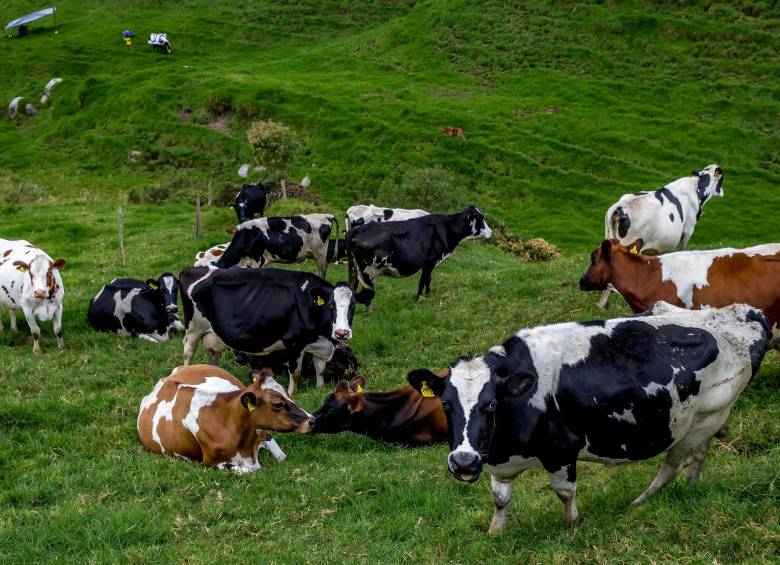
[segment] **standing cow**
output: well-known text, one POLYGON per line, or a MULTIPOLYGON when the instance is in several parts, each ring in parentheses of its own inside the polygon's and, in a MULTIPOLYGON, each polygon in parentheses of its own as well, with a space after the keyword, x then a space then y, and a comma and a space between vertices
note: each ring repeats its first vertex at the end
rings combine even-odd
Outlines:
POLYGON ((184 341, 184 364, 189 365, 200 341, 209 350, 218 352, 227 347, 249 355, 265 355, 275 351, 286 351, 289 377, 289 395, 294 393, 299 375, 299 357, 306 352, 313 353, 318 388, 323 386, 322 374, 326 363, 334 356, 334 341, 346 341, 352 338, 351 325, 355 307, 354 294, 346 283, 331 284, 311 273, 276 269, 226 269, 186 268, 180 275, 187 332, 184 341))
POLYGON ((172 273, 165 273, 158 278, 145 281, 130 278, 116 279, 102 287, 90 303, 87 315, 89 324, 98 331, 113 332, 123 336, 131 336, 154 342, 162 342, 168 339, 170 330, 182 330, 183 326, 178 317, 178 281, 172 273))
POLYGON ((402 221, 428 215, 431 213, 421 209, 384 208, 372 205, 356 205, 349 208, 346 213, 345 220, 346 229, 350 229, 358 226, 373 222, 379 222, 402 221))
POLYGON ((372 300, 375 295, 374 284, 378 276, 407 277, 421 271, 417 297, 418 302, 422 300, 423 291, 429 295, 432 272, 443 260, 450 256, 462 241, 477 238, 491 238, 492 232, 480 210, 470 205, 460 213, 449 215, 432 214, 404 221, 381 223, 370 223, 350 229, 347 233, 347 250, 350 274, 350 286, 355 289, 359 280, 364 288, 358 295, 358 301, 366 305, 366 310, 370 312, 372 300))
POLYGON ((671 481, 684 466, 689 465, 686 480, 697 481, 707 456, 711 438, 721 429, 738 397, 758 369, 765 354, 769 327, 761 312, 743 304, 720 309, 689 311, 659 302, 650 316, 554 325, 522 330, 481 357, 463 357, 452 363, 448 376, 441 378, 422 368, 408 374, 408 381, 419 390, 428 390, 441 397, 450 429, 450 452, 447 458, 448 469, 460 481, 475 482, 485 465, 490 474, 495 506, 490 532, 504 529, 514 479, 528 468, 543 467, 548 473, 554 490, 564 505, 564 519, 571 524, 580 521, 576 505, 576 466, 578 459, 611 465, 643 460, 668 451, 667 456, 652 484, 633 502, 637 506, 671 481))
POLYGON ((242 188, 236 195, 234 202, 234 207, 239 224, 259 216, 263 216, 267 201, 267 188, 262 184, 245 184, 242 188))
POLYGON ((11 331, 16 331, 16 312, 22 310, 33 337, 33 353, 40 353, 40 328, 36 320, 45 321, 53 320, 53 329, 59 349, 63 349, 64 343, 62 336, 62 319, 64 288, 60 271, 66 264, 63 259, 54 260, 42 250, 24 240, 10 240, 0 239, 0 331, 4 330, 2 322, 2 308, 9 309, 11 331))
POLYGON ((237 265, 243 259, 248 258, 262 265, 272 262, 287 263, 297 263, 310 256, 315 259, 320 276, 325 278, 328 264, 327 256, 329 239, 334 223, 338 227, 335 216, 327 214, 311 214, 285 217, 269 217, 246 221, 238 226, 228 247, 217 261, 216 266, 222 269, 237 265))
MULTIPOLYGON (((697 222, 702 213, 704 204, 712 197, 723 197, 723 172, 717 164, 712 164, 699 171, 693 171, 690 176, 680 178, 655 191, 646 191, 624 195, 608 209, 605 218, 605 239, 617 239, 622 244, 628 246, 640 239, 643 243, 642 247, 635 247, 633 252, 655 255, 677 250, 683 250, 692 236, 697 222)), ((605 308, 610 292, 605 291, 598 303, 598 307, 605 308)))

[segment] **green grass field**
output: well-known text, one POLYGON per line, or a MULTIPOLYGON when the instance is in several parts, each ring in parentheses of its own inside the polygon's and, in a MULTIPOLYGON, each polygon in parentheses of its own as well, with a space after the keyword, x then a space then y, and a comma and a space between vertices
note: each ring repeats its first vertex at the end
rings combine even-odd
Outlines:
MULTIPOLYGON (((269 213, 317 210, 333 212, 403 187, 409 177, 435 167, 453 186, 440 210, 469 201, 523 237, 545 237, 563 251, 559 262, 528 264, 490 245, 468 242, 434 272, 431 299, 415 305, 417 279, 380 279, 374 314, 355 314, 353 345, 371 391, 401 386, 410 368, 442 368, 461 354, 482 352, 523 326, 600 317, 594 298, 576 288, 591 251, 602 239, 604 209, 624 192, 654 188, 714 161, 723 166, 725 197, 708 204, 690 247, 740 246, 780 240, 780 144, 779 19, 773 2, 599 3, 560 2, 366 1, 228 3, 139 1, 126 5, 65 1, 58 3, 58 35, 43 21, 29 38, 0 39, 0 102, 20 95, 34 101, 51 76, 64 77, 50 106, 17 124, 0 117, 0 238, 25 238, 67 261, 63 352, 57 352, 49 324, 44 324, 43 355, 35 358, 28 332, 0 334, 0 562, 223 562, 227 561, 300 562, 651 561, 780 561, 780 355, 772 351, 731 414, 729 437, 715 442, 699 485, 675 482, 638 510, 628 506, 653 478, 661 459, 612 469, 581 463, 577 495, 584 523, 568 528, 544 473, 531 471, 517 481, 506 532, 496 537, 486 534, 493 507, 487 478, 466 486, 447 476, 445 446, 409 450, 354 436, 276 436, 289 458, 280 465, 265 455, 261 472, 242 477, 143 452, 134 425, 140 399, 182 359, 180 335, 160 345, 95 333, 85 321, 89 300, 105 282, 116 276, 146 277, 190 265, 196 251, 223 241, 235 215, 230 208, 204 208, 204 237, 193 239, 194 194, 238 182, 237 167, 253 158, 243 133, 253 119, 273 118, 294 127, 305 144, 289 168, 294 180, 309 173, 318 203, 276 203, 269 213), (168 31, 174 54, 165 58, 144 45, 150 31, 168 31), (124 207, 127 266, 118 263, 116 207, 124 207), (133 51, 125 51, 119 34, 127 27, 138 33, 133 51), (467 140, 449 139, 440 132, 444 126, 464 127, 467 140), (132 191, 156 202, 127 203, 132 191)), ((326 392, 306 382, 296 399, 308 410, 316 409, 326 392)), ((0 23, 39 7, 13 0, 0 5, 0 23)), ((613 298, 608 317, 629 313, 622 301, 613 298)), ((243 378, 245 372, 227 355, 223 365, 243 378)), ((328 280, 346 279, 345 266, 334 266, 328 280)))

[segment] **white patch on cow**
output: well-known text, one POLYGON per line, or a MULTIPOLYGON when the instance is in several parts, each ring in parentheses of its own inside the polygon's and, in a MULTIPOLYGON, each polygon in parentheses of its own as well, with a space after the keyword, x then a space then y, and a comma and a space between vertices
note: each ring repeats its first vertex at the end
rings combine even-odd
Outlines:
POLYGON ((301 291, 305 291, 309 284, 309 282, 310 281, 306 280, 301 287, 301 291))
POLYGON ((131 301, 143 290, 139 288, 132 288, 123 299, 122 297, 122 291, 116 291, 114 294, 115 309, 114 307, 114 316, 119 322, 121 329, 126 331, 124 324, 124 316, 131 311, 131 301))
POLYGON ((137 429, 140 434, 140 421, 142 413, 150 408, 157 400, 157 396, 160 390, 165 383, 165 378, 158 381, 153 389, 150 394, 149 394, 142 399, 140 404, 139 411, 137 419, 137 429))
POLYGON ((621 444, 620 446, 623 451, 625 452, 627 448, 626 444, 621 444))
POLYGON ((197 421, 201 409, 212 405, 218 395, 239 390, 236 385, 224 378, 215 376, 208 376, 202 383, 195 385, 181 384, 179 388, 194 388, 195 390, 191 399, 189 411, 182 421, 182 425, 196 437, 199 430, 199 425, 197 421))
POLYGON ((638 424, 631 409, 624 409, 622 413, 614 412, 607 417, 614 419, 618 421, 623 421, 634 425, 638 424))
POLYGON ((233 466, 231 470, 239 474, 251 473, 258 470, 262 467, 256 458, 246 457, 237 452, 231 459, 230 462, 233 466))
MULTIPOLYGON (((278 444, 275 439, 272 438, 266 441, 260 442, 259 448, 263 448, 267 449, 275 460, 279 462, 284 461, 287 457, 285 452, 281 448, 278 444)), ((260 432, 258 429, 258 433, 260 432)))
POLYGON ((521 330, 516 335, 524 341, 528 347, 538 375, 537 388, 529 403, 540 411, 545 411, 547 396, 556 394, 559 382, 560 372, 563 365, 573 365, 587 358, 590 353, 591 339, 597 335, 611 335, 611 329, 597 326, 584 326, 574 323, 542 327, 529 330, 521 330))
POLYGON ((162 455, 166 453, 165 447, 164 447, 160 436, 158 432, 159 420, 164 419, 170 422, 174 419, 172 413, 177 400, 178 390, 171 401, 160 401, 158 404, 152 420, 152 438, 160 447, 162 455))
POLYGON ((188 461, 192 461, 190 458, 184 455, 174 452, 173 455, 184 460, 188 461))
POLYGON ((767 244, 744 249, 726 248, 714 250, 681 252, 665 254, 659 257, 662 273, 662 281, 670 281, 675 285, 677 294, 680 299, 687 308, 693 308, 693 293, 695 289, 700 289, 708 285, 708 272, 715 259, 722 257, 729 257, 736 254, 743 254, 749 257, 760 255, 774 255, 780 253, 780 244, 767 244))
POLYGON ((472 410, 477 403, 481 392, 490 379, 491 375, 491 370, 482 357, 461 361, 451 369, 450 378, 450 384, 456 390, 459 402, 463 411, 465 422, 462 440, 452 451, 477 452, 472 446, 468 438, 469 418, 472 410))
POLYGON ((336 309, 336 315, 332 331, 332 339, 351 339, 352 335, 352 331, 349 322, 349 308, 353 294, 350 288, 343 286, 339 286, 334 289, 333 294, 333 298, 336 309), (342 338, 336 337, 336 332, 342 330, 348 333, 347 337, 342 338))
POLYGON ((497 345, 490 348, 489 351, 500 356, 505 357, 506 355, 506 351, 504 346, 502 345, 497 345))

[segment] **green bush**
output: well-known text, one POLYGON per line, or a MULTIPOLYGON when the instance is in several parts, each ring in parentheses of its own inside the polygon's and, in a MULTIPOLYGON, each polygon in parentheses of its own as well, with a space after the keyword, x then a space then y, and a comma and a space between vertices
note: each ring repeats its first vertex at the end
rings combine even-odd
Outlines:
POLYGON ((256 155, 256 160, 258 164, 283 168, 294 156, 300 145, 294 132, 287 126, 269 119, 270 120, 253 122, 247 131, 247 139, 256 155))
POLYGON ((391 207, 414 208, 421 208, 432 212, 445 213, 453 212, 466 204, 461 194, 454 189, 455 178, 452 172, 440 166, 408 170, 403 176, 399 186, 389 179, 385 179, 378 188, 376 196, 378 205, 391 207))

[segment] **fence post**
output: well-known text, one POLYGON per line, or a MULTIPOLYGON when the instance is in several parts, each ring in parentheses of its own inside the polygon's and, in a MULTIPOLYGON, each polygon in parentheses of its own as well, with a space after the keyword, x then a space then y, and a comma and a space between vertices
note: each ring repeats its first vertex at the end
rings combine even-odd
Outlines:
POLYGON ((213 206, 213 199, 212 182, 208 182, 208 191, 207 204, 209 207, 213 206))
POLYGON ((117 215, 118 223, 118 236, 120 257, 122 266, 126 266, 126 260, 124 244, 123 237, 123 212, 121 207, 119 207, 117 215))
POLYGON ((286 181, 287 180, 283 179, 281 181, 282 198, 286 201, 287 200, 287 196, 286 181))
POLYGON ((201 223, 201 202, 200 195, 199 192, 196 196, 195 207, 195 238, 200 238, 202 224, 201 223))

